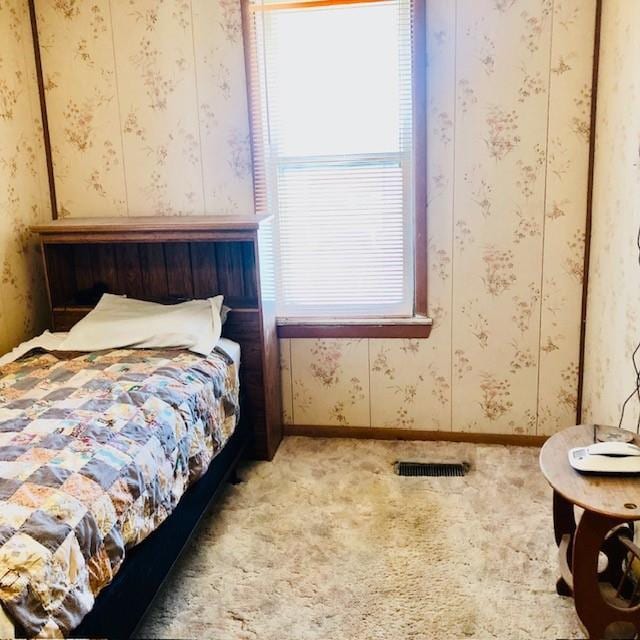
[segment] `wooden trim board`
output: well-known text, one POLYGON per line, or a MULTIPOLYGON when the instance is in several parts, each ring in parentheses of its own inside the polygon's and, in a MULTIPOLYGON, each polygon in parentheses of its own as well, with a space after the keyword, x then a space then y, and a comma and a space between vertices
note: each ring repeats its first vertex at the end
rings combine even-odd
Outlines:
POLYGON ((251 3, 248 7, 250 11, 258 13, 267 13, 275 11, 288 11, 292 10, 347 6, 357 4, 374 4, 378 2, 383 2, 386 0, 299 0, 301 1, 284 2, 280 2, 256 4, 251 3))
POLYGON ((462 442, 480 444, 490 444, 539 447, 547 441, 548 436, 511 434, 470 433, 464 432, 434 431, 368 427, 356 427, 313 425, 284 425, 284 436, 324 437, 329 438, 347 438, 389 440, 462 442))
POLYGON ((260 228, 260 225, 271 217, 270 215, 219 215, 163 216, 111 217, 101 217, 89 218, 77 217, 58 220, 45 224, 34 225, 32 231, 44 236, 51 234, 76 234, 80 235, 117 233, 122 238, 128 233, 143 233, 175 231, 179 233, 199 231, 254 231, 260 228))
POLYGON ((590 259, 592 228, 595 157, 598 83, 602 13, 602 0, 597 0, 596 9, 592 82, 591 122, 589 144, 589 155, 587 201, 585 232, 585 242, 583 266, 583 288, 582 292, 579 355, 576 424, 581 424, 583 416, 583 393, 585 366, 586 329, 590 259))
POLYGON ((46 101, 45 88, 42 66, 37 19, 34 0, 28 0, 28 6, 31 26, 34 54, 34 59, 40 106, 41 111, 42 131, 46 162, 51 211, 51 216, 53 220, 57 219, 58 214, 57 209, 57 201, 52 153, 46 101))
POLYGON ((361 319, 350 321, 324 321, 320 320, 312 322, 302 321, 298 322, 290 321, 278 323, 277 329, 279 338, 422 338, 428 338, 433 324, 426 318, 390 319, 372 320, 361 319))
POLYGON ((428 316, 428 283, 427 188, 427 124, 426 115, 428 110, 427 99, 427 31, 426 0, 413 0, 413 23, 412 46, 413 68, 412 72, 413 108, 414 174, 415 183, 414 204, 415 209, 414 218, 414 314, 428 316))

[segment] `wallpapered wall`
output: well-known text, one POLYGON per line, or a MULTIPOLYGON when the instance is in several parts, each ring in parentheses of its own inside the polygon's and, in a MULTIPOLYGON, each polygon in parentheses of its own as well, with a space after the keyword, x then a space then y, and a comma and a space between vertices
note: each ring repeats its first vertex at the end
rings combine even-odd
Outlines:
POLYGON ((428 46, 428 140, 429 310, 435 325, 429 340, 291 341, 282 345, 286 419, 296 424, 330 424, 503 433, 546 434, 575 422, 580 315, 590 122, 590 102, 595 0, 427 0, 428 46))
MULTIPOLYGON (((635 375, 630 356, 640 340, 640 271, 636 241, 640 219, 640 113, 637 107, 640 102, 640 80, 637 63, 640 58, 640 3, 626 0, 608 0, 603 4, 601 53, 600 58, 595 173, 594 208, 588 300, 584 411, 585 420, 618 425, 622 401, 635 387, 635 375)), ((639 405, 635 400, 627 408, 625 425, 635 429, 639 405)))
MULTIPOLYGON (((282 346, 285 420, 296 423, 545 434, 574 421, 575 413, 595 0, 428 0, 428 67, 429 303, 435 327, 429 340, 284 340, 282 346)), ((243 52, 238 0, 118 1, 36 0, 61 216, 245 211, 252 208, 243 52)))
POLYGON ((247 212, 253 209, 251 169, 239 0, 36 0, 36 5, 60 217, 71 216, 228 213, 247 212))
POLYGON ((43 327, 46 321, 46 297, 40 265, 41 261, 36 242, 28 230, 29 225, 50 219, 50 207, 32 38, 27 3, 22 0, 6 0, 0 3, 0 128, 0 354, 5 352, 43 327))

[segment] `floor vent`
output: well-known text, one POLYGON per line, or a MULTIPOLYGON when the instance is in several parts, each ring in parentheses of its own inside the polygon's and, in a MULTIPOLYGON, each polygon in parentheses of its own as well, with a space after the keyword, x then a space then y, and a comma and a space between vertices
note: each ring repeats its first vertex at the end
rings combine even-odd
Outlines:
POLYGON ((417 476, 440 477, 458 477, 465 476, 470 469, 470 465, 466 462, 460 463, 425 463, 417 462, 397 461, 394 465, 395 473, 400 476, 417 476))

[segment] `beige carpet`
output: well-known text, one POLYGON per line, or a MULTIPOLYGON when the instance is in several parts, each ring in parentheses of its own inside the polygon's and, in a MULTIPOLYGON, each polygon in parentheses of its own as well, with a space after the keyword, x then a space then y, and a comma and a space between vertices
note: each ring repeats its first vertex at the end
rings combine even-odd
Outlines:
POLYGON ((536 449, 444 443, 423 443, 287 438, 272 463, 249 463, 240 469, 244 482, 227 490, 169 580, 140 629, 139 637, 293 640, 504 638, 583 638, 570 600, 555 595, 556 554, 552 531, 550 491, 538 470, 536 449), (465 478, 401 478, 393 474, 392 463, 398 459, 471 462, 474 470, 465 478))

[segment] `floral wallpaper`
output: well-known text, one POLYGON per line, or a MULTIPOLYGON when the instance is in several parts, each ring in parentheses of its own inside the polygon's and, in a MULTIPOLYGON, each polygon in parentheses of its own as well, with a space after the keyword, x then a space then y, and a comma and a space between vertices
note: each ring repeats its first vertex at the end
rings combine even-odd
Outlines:
POLYGON ((428 82, 427 140, 428 157, 429 309, 435 325, 427 340, 283 340, 285 419, 288 423, 545 435, 575 422, 578 378, 579 333, 586 204, 595 0, 427 0, 428 82))
POLYGON ((35 0, 54 160, 59 216, 223 214, 247 212, 253 209, 250 153, 240 9, 240 3, 235 0, 35 0))
MULTIPOLYGON (((640 285, 640 270, 636 240, 640 223, 640 113, 637 106, 640 102, 640 79, 637 62, 640 58, 640 3, 626 0, 607 0, 603 5, 596 133, 595 180, 586 337, 583 420, 618 425, 622 403, 635 386, 635 375, 631 358, 634 350, 640 341, 640 306, 638 292, 640 285)), ((638 401, 630 402, 625 413, 625 426, 636 430, 638 415, 638 401)))
MULTIPOLYGON (((429 253, 429 309, 435 326, 428 340, 283 340, 281 350, 285 421, 295 423, 528 434, 547 434, 575 421, 590 116, 590 98, 595 0, 427 0, 428 50, 428 106, 427 113, 429 253)), ((239 0, 36 0, 54 157, 60 216, 231 213, 253 209, 241 22, 239 0)))
POLYGON ((30 21, 27 0, 5 0, 0 3, 0 141, 0 353, 4 353, 43 328, 47 319, 46 302, 40 256, 36 240, 29 231, 29 226, 49 219, 51 214, 46 169, 30 21))

